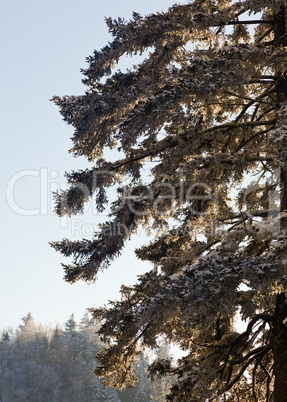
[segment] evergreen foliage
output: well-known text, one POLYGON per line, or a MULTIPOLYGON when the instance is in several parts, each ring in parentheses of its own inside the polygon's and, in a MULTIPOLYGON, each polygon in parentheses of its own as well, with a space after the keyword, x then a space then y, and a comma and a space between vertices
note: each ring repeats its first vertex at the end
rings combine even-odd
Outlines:
POLYGON ((86 314, 79 325, 75 322, 73 314, 65 324, 65 331, 58 328, 46 327, 36 324, 30 312, 23 320, 17 331, 4 331, 0 340, 0 401, 5 402, 21 402, 25 401, 46 402, 89 402, 93 401, 102 402, 110 401, 115 402, 131 402, 144 386, 146 401, 152 400, 155 395, 158 401, 164 401, 166 381, 159 381, 152 384, 143 373, 148 365, 148 357, 141 354, 139 363, 135 369, 138 375, 139 381, 134 389, 116 390, 110 387, 105 387, 94 373, 94 369, 96 365, 95 355, 102 345, 95 332, 99 328, 99 324, 93 320, 86 314))
POLYGON ((92 168, 67 174, 69 189, 56 196, 58 216, 80 213, 91 196, 100 212, 107 204, 106 189, 117 185, 118 198, 113 201, 109 221, 101 225, 93 238, 80 241, 63 240, 52 244, 54 248, 74 260, 65 266, 65 279, 70 282, 95 280, 100 269, 106 268, 121 252, 127 240, 142 227, 157 234, 152 242, 136 251, 137 257, 154 265, 131 287, 122 286, 122 300, 93 311, 94 316, 104 322, 99 331, 102 340, 111 345, 97 354, 101 366, 95 370, 110 385, 120 388, 135 381, 134 364, 142 347, 156 348, 159 335, 178 345, 187 353, 175 365, 167 358, 158 359, 150 366, 150 375, 177 375, 177 381, 167 398, 174 401, 234 400, 285 401, 287 393, 287 328, 286 277, 287 181, 287 59, 286 0, 195 0, 175 5, 166 11, 144 17, 134 12, 131 21, 107 19, 107 26, 114 39, 108 45, 88 58, 88 66, 83 72, 87 92, 82 96, 53 97, 65 121, 75 128, 72 151, 75 156, 83 155, 95 164, 92 168), (143 55, 145 59, 126 72, 113 70, 123 55, 143 55), (121 152, 115 161, 105 159, 107 147, 121 152), (238 314, 246 323, 246 329, 241 334, 234 324, 238 314), (146 181, 144 171, 148 167, 151 175, 146 181))

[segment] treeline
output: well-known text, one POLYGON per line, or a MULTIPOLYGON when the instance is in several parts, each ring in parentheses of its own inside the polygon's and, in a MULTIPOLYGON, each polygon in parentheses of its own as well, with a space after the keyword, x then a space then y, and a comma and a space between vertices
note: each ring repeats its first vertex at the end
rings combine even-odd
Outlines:
MULTIPOLYGON (((164 397, 171 385, 170 379, 152 382, 147 378, 148 357, 142 354, 135 368, 135 372, 139 380, 135 388, 126 388, 122 392, 109 387, 105 387, 93 372, 96 364, 95 356, 98 350, 102 345, 96 334, 99 324, 90 319, 86 313, 78 325, 75 321, 74 314, 69 318, 62 329, 58 327, 44 326, 36 324, 30 312, 16 330, 7 330, 3 331, 0 344, 0 402, 34 401, 85 402, 91 401, 108 402, 131 402, 164 401, 164 397)), ((169 356, 169 351, 167 345, 163 344, 160 349, 158 357, 169 356)))

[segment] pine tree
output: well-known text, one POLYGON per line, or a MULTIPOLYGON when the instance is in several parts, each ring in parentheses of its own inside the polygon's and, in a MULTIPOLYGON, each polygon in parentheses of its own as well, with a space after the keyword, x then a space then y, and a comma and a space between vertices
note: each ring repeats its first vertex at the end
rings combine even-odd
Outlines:
POLYGON ((99 378, 94 375, 94 371, 96 364, 95 356, 100 346, 100 340, 94 335, 99 326, 94 320, 92 320, 90 315, 86 312, 82 318, 79 325, 80 331, 78 332, 79 346, 79 359, 78 363, 80 366, 80 379, 82 387, 81 399, 87 401, 105 401, 106 395, 105 388, 101 383, 99 378))
POLYGON ((53 97, 65 121, 75 128, 72 153, 76 156, 84 156, 94 164, 91 168, 66 174, 70 188, 56 196, 56 210, 59 216, 76 214, 81 211, 91 196, 101 212, 107 203, 106 189, 117 185, 118 198, 113 201, 109 220, 100 226, 93 238, 80 241, 63 240, 51 244, 65 256, 73 258, 73 262, 64 266, 66 280, 71 283, 81 280, 90 282, 120 254, 127 240, 142 227, 156 234, 154 241, 135 251, 138 257, 153 264, 152 269, 140 277, 133 287, 122 287, 122 300, 93 311, 94 316, 105 322, 99 331, 103 341, 113 341, 98 356, 97 375, 104 376, 107 384, 119 387, 134 383, 133 364, 142 348, 156 348, 159 334, 180 346, 187 354, 175 364, 165 358, 151 365, 151 374, 176 375, 177 381, 167 398, 174 401, 231 400, 285 401, 287 393, 287 312, 286 290, 287 240, 287 60, 286 0, 195 0, 175 5, 167 11, 143 17, 136 12, 130 21, 107 19, 107 24, 113 39, 108 45, 88 58, 88 66, 83 72, 87 92, 82 96, 53 97), (141 54, 144 60, 125 72, 113 70, 123 55, 141 54), (106 148, 121 152, 119 159, 105 160, 106 148), (241 331, 234 325, 238 314, 246 323, 246 329, 241 331), (151 175, 146 179, 145 169, 149 169, 151 175))
MULTIPOLYGON (((152 390, 147 381, 146 371, 148 364, 146 357, 141 356, 135 368, 139 381, 134 389, 126 389, 121 392, 110 387, 104 386, 99 378, 93 374, 96 363, 95 356, 102 344, 94 333, 99 327, 98 321, 92 320, 89 315, 85 314, 78 327, 72 315, 67 322, 66 328, 73 328, 72 337, 69 330, 66 334, 57 327, 44 327, 35 323, 31 318, 27 321, 33 322, 34 330, 29 332, 24 338, 19 330, 15 332, 11 330, 3 331, 0 342, 0 400, 4 402, 24 401, 38 401, 49 402, 53 401, 88 402, 94 401, 101 402, 111 401, 116 402, 127 402, 135 400, 142 400, 147 401, 152 400, 163 401, 161 391, 152 386, 152 390)), ((25 328, 25 325, 19 325, 21 329, 25 328)), ((27 323, 26 319, 22 320, 27 323)))
POLYGON ((147 380, 147 363, 144 355, 142 353, 139 357, 138 361, 135 368, 135 373, 138 379, 137 388, 133 398, 133 401, 138 402, 144 402, 151 399, 150 397, 150 393, 149 384, 147 380))
POLYGON ((72 314, 69 318, 65 324, 65 334, 70 337, 74 337, 76 336, 76 332, 77 324, 74 317, 74 314, 72 314))
MULTIPOLYGON (((161 378, 160 374, 158 379, 157 376, 151 375, 152 382, 151 395, 150 400, 154 401, 161 402, 165 400, 165 396, 168 392, 168 391, 172 386, 174 382, 172 378, 168 377, 161 378)), ((155 354, 154 365, 157 362, 162 362, 160 363, 167 362, 169 365, 172 360, 172 354, 170 349, 170 345, 167 343, 165 339, 161 339, 158 343, 158 348, 155 354)))
POLYGON ((66 352, 66 357, 68 361, 69 366, 66 375, 67 373, 66 382, 68 399, 74 401, 80 400, 82 384, 81 385, 82 379, 81 348, 81 342, 80 335, 77 329, 78 326, 76 322, 73 313, 69 318, 65 324, 65 331, 64 329, 66 352))
POLYGON ((9 381, 10 361, 12 357, 11 354, 11 331, 10 333, 7 331, 3 331, 0 343, 0 400, 3 401, 7 400, 7 390, 9 390, 10 386, 9 381))
POLYGON ((22 317, 22 321, 23 323, 19 325, 18 334, 17 332, 18 338, 18 340, 21 339, 25 340, 34 337, 38 331, 38 328, 33 317, 31 313, 29 312, 27 315, 27 316, 22 317))

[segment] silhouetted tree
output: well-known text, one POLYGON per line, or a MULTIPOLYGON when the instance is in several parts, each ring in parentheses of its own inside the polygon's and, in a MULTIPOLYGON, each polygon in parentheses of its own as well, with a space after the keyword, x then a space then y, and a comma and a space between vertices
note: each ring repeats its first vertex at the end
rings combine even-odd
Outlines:
POLYGON ((94 310, 93 315, 104 322, 99 332, 103 341, 111 345, 97 355, 101 365, 96 371, 110 385, 121 387, 126 383, 134 384, 133 367, 141 348, 156 348, 159 334, 188 352, 175 366, 169 359, 157 360, 151 367, 151 374, 175 374, 178 378, 167 399, 175 401, 218 400, 224 398, 264 400, 285 401, 287 393, 287 320, 286 286, 287 170, 287 143, 286 0, 196 0, 172 6, 168 11, 143 17, 135 12, 131 21, 106 19, 113 41, 88 58, 83 81, 87 88, 85 95, 53 98, 65 121, 75 128, 72 153, 76 156, 86 156, 93 164, 92 168, 67 174, 69 189, 57 195, 56 211, 60 216, 81 212, 86 201, 93 197, 99 211, 104 209, 107 201, 106 189, 117 185, 118 197, 112 204, 109 220, 100 226, 93 238, 80 241, 63 240, 52 244, 54 248, 74 261, 65 266, 65 279, 71 283, 81 280, 91 281, 120 254, 127 240, 142 226, 158 232, 154 241, 135 252, 139 258, 152 263, 154 267, 140 278, 133 287, 122 287, 122 300, 107 307, 94 310), (124 72, 112 70, 123 55, 134 55, 138 53, 147 57, 139 64, 124 72), (233 325, 237 312, 249 324, 241 334, 233 325), (105 160, 106 147, 121 151, 120 160, 105 160), (147 180, 143 168, 149 168, 151 175, 147 180))

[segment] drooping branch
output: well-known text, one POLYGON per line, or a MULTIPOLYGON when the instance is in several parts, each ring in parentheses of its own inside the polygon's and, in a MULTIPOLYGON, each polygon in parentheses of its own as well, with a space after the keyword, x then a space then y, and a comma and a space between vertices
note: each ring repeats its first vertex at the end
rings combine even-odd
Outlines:
POLYGON ((255 360, 260 359, 265 355, 271 350, 271 346, 270 345, 266 345, 261 351, 251 357, 243 366, 240 370, 238 374, 227 384, 218 391, 218 395, 221 395, 225 393, 231 389, 239 380, 242 376, 246 370, 251 364, 255 360))
MULTIPOLYGON (((129 156, 115 162, 104 164, 98 169, 93 169, 92 171, 84 172, 80 175, 78 174, 74 175, 73 173, 67 176, 70 183, 77 183, 77 182, 81 176, 92 175, 96 172, 115 172, 123 167, 139 161, 143 161, 147 158, 153 158, 162 152, 173 148, 179 145, 180 141, 188 141, 197 138, 199 138, 206 134, 212 133, 216 134, 217 131, 243 128, 248 127, 270 126, 274 126, 276 122, 275 118, 274 120, 244 122, 240 123, 236 122, 227 123, 200 130, 196 127, 176 136, 169 136, 157 142, 149 149, 132 149, 129 156)), ((266 158, 261 158, 258 156, 253 160, 266 160, 266 158)), ((81 179, 85 182, 90 182, 93 180, 81 179)))
POLYGON ((226 23, 218 24, 221 25, 252 25, 257 24, 255 25, 263 24, 274 25, 274 20, 246 20, 244 21, 231 21, 226 23))

